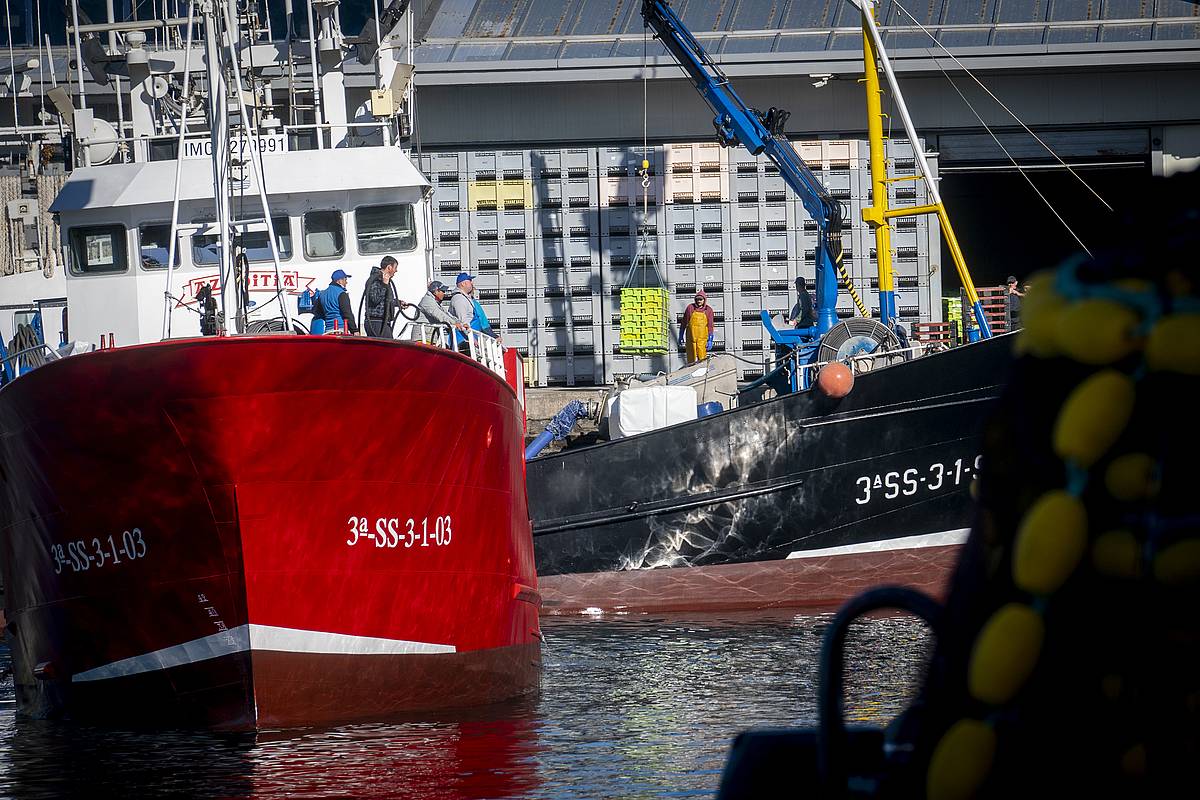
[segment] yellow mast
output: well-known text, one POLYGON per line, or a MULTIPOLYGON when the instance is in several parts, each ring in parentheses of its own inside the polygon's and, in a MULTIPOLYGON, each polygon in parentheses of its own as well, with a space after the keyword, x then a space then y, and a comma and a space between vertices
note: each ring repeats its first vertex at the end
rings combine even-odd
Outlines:
MULTIPOLYGON (((936 215, 975 317, 976 327, 970 331, 971 338, 992 336, 974 285, 935 182, 929 174, 928 168, 902 98, 896 98, 906 132, 912 143, 917 162, 921 168, 918 175, 887 179, 883 130, 882 91, 879 80, 878 28, 875 23, 873 0, 860 0, 864 48, 864 80, 867 92, 868 134, 870 145, 870 167, 872 182, 872 206, 863 210, 863 220, 873 228, 876 242, 881 318, 884 323, 890 325, 895 322, 896 310, 890 247, 890 219, 927 214, 936 215), (925 179, 933 203, 924 206, 890 209, 887 204, 887 183, 925 179)), ((882 53, 883 66, 895 92, 899 92, 886 53, 882 53)))
MULTIPOLYGON (((872 205, 862 211, 864 221, 872 227, 875 237, 881 322, 890 327, 896 320, 894 284, 891 260, 890 225, 888 219, 887 173, 883 129, 882 92, 879 80, 874 46, 864 19, 863 27, 864 79, 866 91, 872 205)), ((865 2, 861 7, 863 15, 874 14, 874 8, 865 2)))

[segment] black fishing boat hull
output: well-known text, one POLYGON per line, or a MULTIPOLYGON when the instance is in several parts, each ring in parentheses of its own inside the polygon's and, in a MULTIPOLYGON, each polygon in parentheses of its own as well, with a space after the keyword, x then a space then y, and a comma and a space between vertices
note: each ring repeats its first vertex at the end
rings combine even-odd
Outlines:
POLYGON ((544 614, 590 611, 717 609, 836 605, 870 585, 883 582, 907 585, 940 595, 971 522, 971 486, 979 471, 983 423, 997 401, 1011 361, 1013 337, 1003 336, 888 366, 858 376, 850 395, 835 401, 815 391, 785 395, 665 429, 537 459, 528 464, 527 481, 544 614))

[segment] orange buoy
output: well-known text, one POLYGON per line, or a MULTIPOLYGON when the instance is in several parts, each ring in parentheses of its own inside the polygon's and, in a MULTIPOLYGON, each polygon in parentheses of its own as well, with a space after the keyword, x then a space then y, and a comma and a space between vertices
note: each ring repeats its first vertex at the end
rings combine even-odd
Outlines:
POLYGON ((824 366, 817 375, 816 388, 828 397, 834 399, 840 399, 849 394, 853 387, 854 377, 850 368, 841 363, 831 363, 824 366))

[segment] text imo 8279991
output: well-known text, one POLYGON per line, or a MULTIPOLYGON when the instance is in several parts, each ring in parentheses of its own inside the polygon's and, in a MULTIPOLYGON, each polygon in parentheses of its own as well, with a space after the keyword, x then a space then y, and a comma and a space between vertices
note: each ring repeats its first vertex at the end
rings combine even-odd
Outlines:
POLYGON ((431 520, 427 516, 420 519, 410 518, 403 520, 398 517, 379 517, 374 519, 364 516, 353 516, 348 519, 349 535, 345 544, 349 546, 370 542, 377 548, 448 546, 453 538, 451 515, 439 515, 431 520))

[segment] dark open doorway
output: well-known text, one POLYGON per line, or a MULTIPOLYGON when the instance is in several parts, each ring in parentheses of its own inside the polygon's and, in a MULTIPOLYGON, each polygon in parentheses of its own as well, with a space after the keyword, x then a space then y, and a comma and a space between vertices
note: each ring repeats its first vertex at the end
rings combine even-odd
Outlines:
MULTIPOLYGON (((1023 281, 1036 271, 1054 266, 1081 248, 1019 172, 981 169, 943 172, 939 187, 976 286, 1000 286, 1011 273, 1023 281)), ((1086 245, 1095 252, 1115 228, 1119 216, 1109 211, 1069 172, 1061 169, 1027 171, 1033 182, 1086 245)), ((1076 170, 1117 212, 1138 203, 1154 203, 1148 165, 1129 167, 1081 167, 1076 170)), ((943 295, 957 296, 961 285, 944 240, 941 257, 943 295)))

